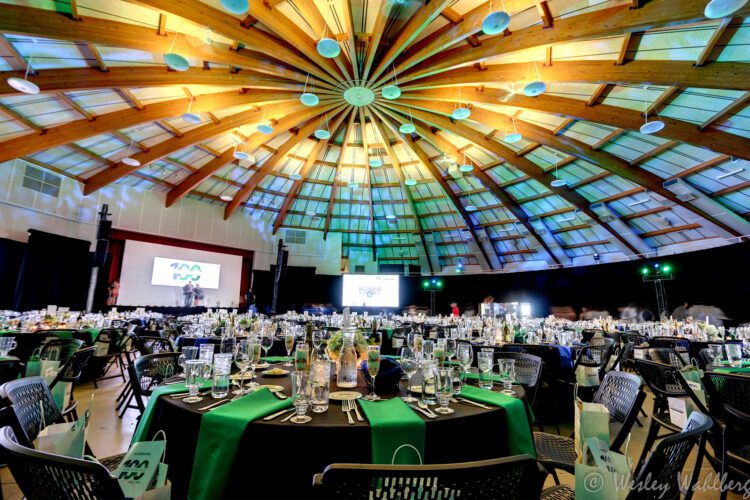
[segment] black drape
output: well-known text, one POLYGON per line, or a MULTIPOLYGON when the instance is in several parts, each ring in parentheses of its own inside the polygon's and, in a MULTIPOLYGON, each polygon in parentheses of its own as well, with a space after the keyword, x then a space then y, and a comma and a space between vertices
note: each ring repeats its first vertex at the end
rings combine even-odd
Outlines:
POLYGON ((0 309, 12 309, 13 305, 14 293, 20 267, 26 247, 25 243, 7 239, 0 239, 0 284, 0 309))
POLYGON ((70 307, 74 310, 84 310, 90 277, 92 258, 89 250, 91 242, 30 229, 29 237, 16 284, 13 306, 15 310, 23 311, 43 308, 50 304, 70 307))

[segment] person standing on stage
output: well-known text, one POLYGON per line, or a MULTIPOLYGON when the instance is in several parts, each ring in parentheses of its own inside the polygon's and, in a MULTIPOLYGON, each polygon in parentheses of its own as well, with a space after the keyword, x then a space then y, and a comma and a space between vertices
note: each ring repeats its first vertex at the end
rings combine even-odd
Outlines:
POLYGON ((197 282, 193 290, 194 298, 194 306, 198 307, 203 305, 204 294, 204 290, 202 289, 198 283, 197 282))
POLYGON ((194 292, 194 288, 192 282, 193 281, 189 281, 182 289, 184 301, 184 307, 192 307, 194 292))
POLYGON ((254 293, 250 287, 245 294, 245 299, 248 312, 252 312, 257 315, 258 314, 257 309, 255 304, 255 300, 254 293))
POLYGON ((117 304, 117 300, 118 298, 120 285, 118 280, 114 280, 108 287, 108 294, 107 305, 113 306, 117 304))

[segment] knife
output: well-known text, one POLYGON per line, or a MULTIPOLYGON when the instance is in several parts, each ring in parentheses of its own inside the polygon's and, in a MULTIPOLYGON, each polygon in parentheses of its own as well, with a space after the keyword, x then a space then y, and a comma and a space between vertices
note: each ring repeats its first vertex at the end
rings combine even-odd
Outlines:
POLYGON ((407 405, 413 409, 413 410, 418 411, 427 417, 431 419, 436 417, 433 413, 433 416, 423 409, 417 406, 410 404, 407 405))
POLYGON ((457 398, 458 401, 464 403, 473 405, 481 408, 488 409, 493 409, 492 407, 470 400, 463 398, 457 398))
POLYGON ((288 408, 267 416, 262 419, 265 421, 269 421, 274 419, 285 413, 296 410, 294 409, 296 408, 288 408))

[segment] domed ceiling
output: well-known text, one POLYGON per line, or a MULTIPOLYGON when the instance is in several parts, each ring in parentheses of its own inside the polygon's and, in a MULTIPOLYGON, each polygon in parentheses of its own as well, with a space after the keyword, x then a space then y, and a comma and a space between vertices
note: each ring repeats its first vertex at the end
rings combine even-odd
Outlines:
POLYGON ((750 18, 750 3, 708 20, 705 0, 495 0, 349 0, 71 0, 70 4, 42 0, 0 2, 0 162, 18 159, 78 181, 85 196, 112 184, 164 192, 167 207, 188 197, 223 206, 225 219, 246 210, 276 231, 286 228, 342 233, 343 257, 365 250, 387 265, 426 262, 434 272, 462 264, 489 270, 523 269, 526 262, 556 267, 643 257, 733 243, 750 233, 750 18), (26 81, 41 89, 38 94, 22 93, 26 81))

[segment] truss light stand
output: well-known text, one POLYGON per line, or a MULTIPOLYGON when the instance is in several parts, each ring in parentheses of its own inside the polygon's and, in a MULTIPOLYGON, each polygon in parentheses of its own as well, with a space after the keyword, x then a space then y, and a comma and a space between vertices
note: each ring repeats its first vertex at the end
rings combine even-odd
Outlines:
POLYGON ((655 263, 646 266, 641 269, 641 273, 643 277, 643 282, 653 282, 654 284, 657 303, 657 307, 660 319, 665 319, 669 317, 669 312, 664 284, 665 281, 670 281, 674 279, 674 268, 669 264, 655 263))

